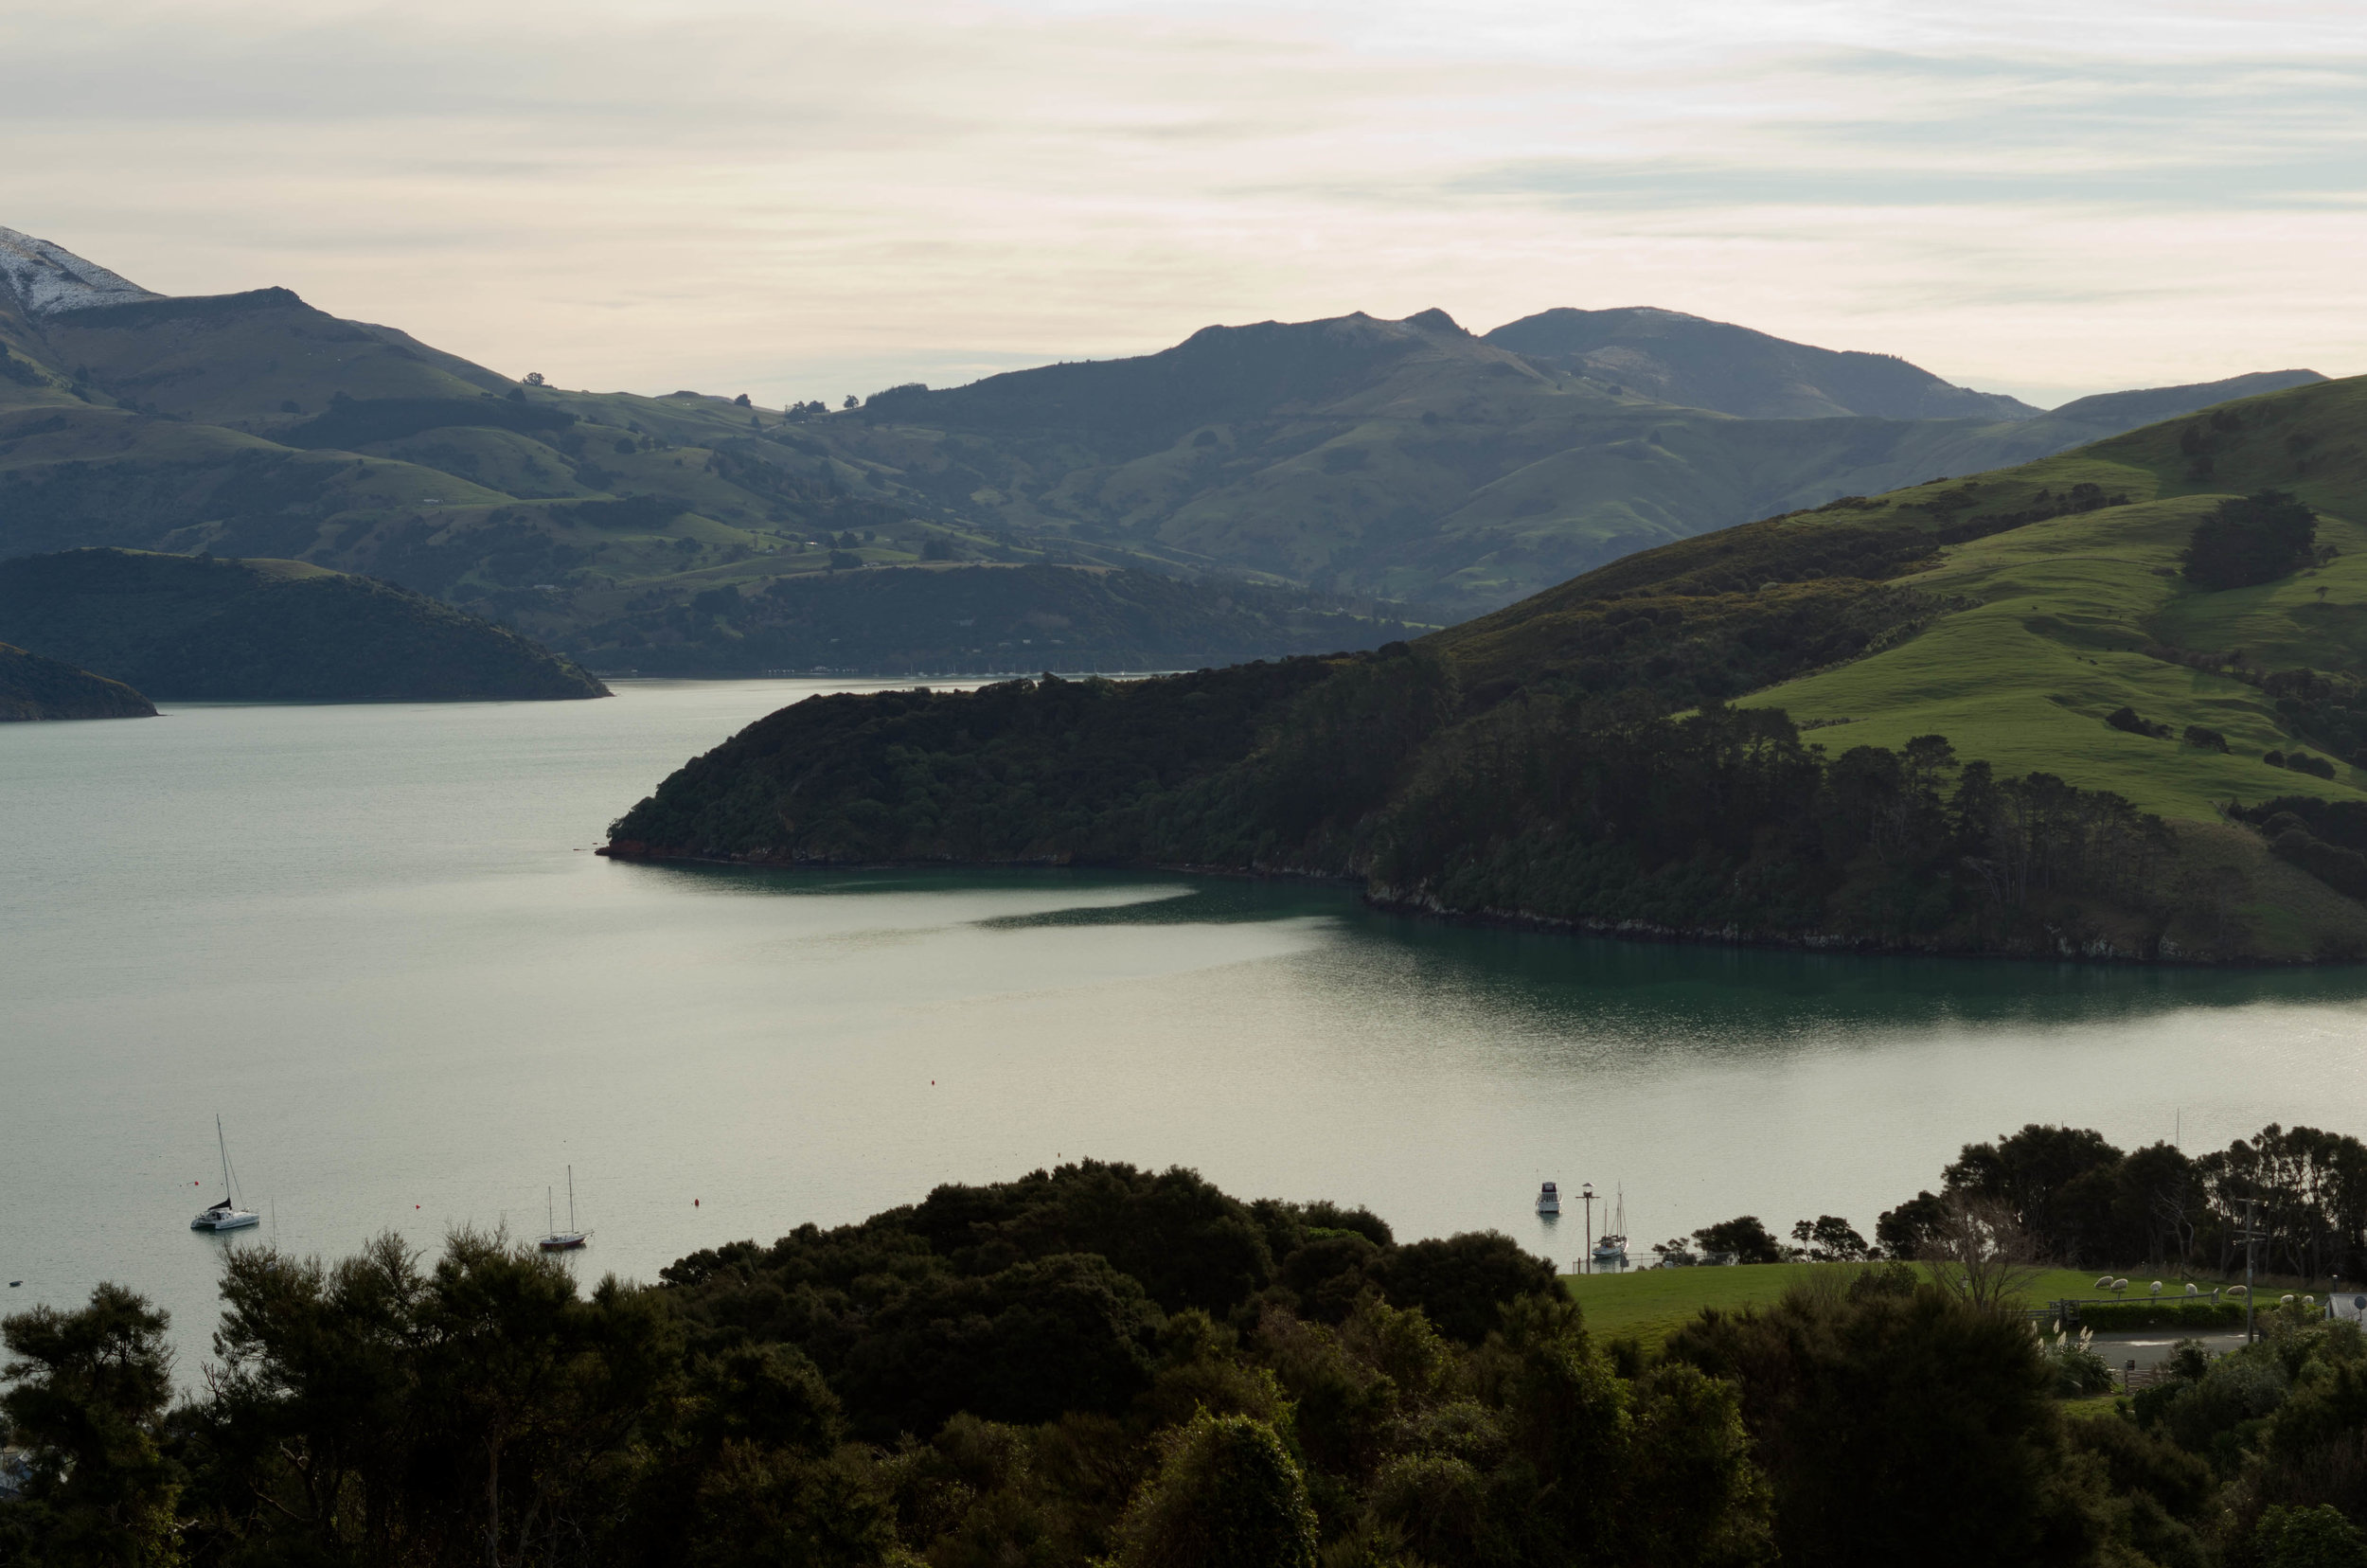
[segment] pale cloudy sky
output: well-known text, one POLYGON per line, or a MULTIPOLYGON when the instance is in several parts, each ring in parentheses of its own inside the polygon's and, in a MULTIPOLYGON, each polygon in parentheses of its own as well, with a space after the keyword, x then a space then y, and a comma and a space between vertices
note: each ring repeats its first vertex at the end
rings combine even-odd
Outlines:
POLYGON ((837 399, 909 379, 945 385, 1020 365, 1151 350, 1209 323, 1443 308, 1475 330, 1550 306, 1662 305, 1827 346, 1898 352, 1954 381, 2039 401, 2303 364, 2334 375, 2367 372, 2367 5, 2300 0, 1757 0, 1176 3, 841 4, 290 0, 0 0, 0 219, 171 294, 286 284, 333 312, 392 324, 514 375, 537 368, 562 384, 837 399))

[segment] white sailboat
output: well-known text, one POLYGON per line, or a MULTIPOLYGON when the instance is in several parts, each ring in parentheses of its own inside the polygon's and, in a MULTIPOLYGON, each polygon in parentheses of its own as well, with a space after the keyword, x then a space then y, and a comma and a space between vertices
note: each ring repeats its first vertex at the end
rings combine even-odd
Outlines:
POLYGON ((221 1232, 255 1226, 259 1223, 260 1214, 240 1206, 235 1200, 236 1191, 231 1168, 226 1152, 226 1141, 219 1114, 217 1117, 218 1148, 221 1155, 225 1187, 224 1199, 202 1211, 192 1220, 190 1229, 199 1231, 221 1232))
POLYGON ((1626 1225, 1624 1211, 1624 1191, 1622 1187, 1617 1194, 1614 1211, 1610 1227, 1596 1241, 1591 1253, 1595 1269, 1624 1270, 1628 1263, 1626 1225))
POLYGON ((577 1230, 572 1178, 572 1167, 570 1164, 567 1178, 570 1193, 570 1226, 562 1232, 555 1226, 555 1211, 551 1189, 546 1186, 546 1222, 551 1228, 537 1242, 542 1251, 550 1252, 580 1249, 588 1242, 589 1233, 577 1230))

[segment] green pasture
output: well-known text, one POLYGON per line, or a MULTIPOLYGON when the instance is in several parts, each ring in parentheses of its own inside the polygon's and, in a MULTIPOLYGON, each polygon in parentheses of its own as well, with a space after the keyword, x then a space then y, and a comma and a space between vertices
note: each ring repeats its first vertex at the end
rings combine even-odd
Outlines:
MULTIPOLYGON (((1728 1310, 1771 1303, 1792 1288, 1824 1276, 1842 1286, 1867 1264, 1781 1263, 1777 1264, 1640 1270, 1622 1274, 1563 1275, 1564 1286, 1583 1309, 1588 1328, 1602 1338, 1630 1336, 1654 1345, 1706 1308, 1728 1310)), ((2116 1292, 2095 1289, 2102 1270, 2048 1269, 2032 1276, 2019 1293, 2026 1306, 2037 1310, 2061 1299, 2144 1301, 2154 1299, 2147 1288, 2156 1277, 2162 1282, 2162 1301, 2180 1301, 2190 1277, 2206 1300, 2215 1286, 2231 1282, 2202 1275, 2185 1276, 2124 1270, 2116 1276, 2129 1279, 2128 1289, 2116 1292)), ((2271 1305, 2282 1291, 2312 1289, 2323 1294, 2327 1288, 2323 1282, 2314 1287, 2263 1277, 2258 1284, 2264 1307, 2271 1305)))
POLYGON ((2367 775, 2344 765, 2332 782, 2295 775, 2259 760, 2264 751, 2293 749, 2267 696, 2243 682, 2150 657, 2142 650, 2154 643, 2215 651, 2242 648, 2251 662, 2269 666, 2351 664, 2367 649, 2367 526, 2327 517, 2320 537, 2343 552, 2327 566, 2257 588, 2206 594, 2175 574, 2178 555, 2214 497, 2142 502, 2013 531, 1952 548, 1940 567, 1902 579, 1902 584, 1967 603, 1908 642, 1859 661, 1763 690, 1747 701, 1831 725, 1817 737, 1833 752, 1862 744, 1895 748, 1916 734, 1944 734, 1963 757, 1986 759, 2002 775, 2047 770, 2084 787, 2110 789, 2170 819, 2210 821, 2229 797, 2255 800, 2282 793, 2367 796, 2367 775), (2180 735, 2190 723, 2222 731, 2232 750, 2225 754, 2108 728, 2104 717, 2124 705, 2180 735))

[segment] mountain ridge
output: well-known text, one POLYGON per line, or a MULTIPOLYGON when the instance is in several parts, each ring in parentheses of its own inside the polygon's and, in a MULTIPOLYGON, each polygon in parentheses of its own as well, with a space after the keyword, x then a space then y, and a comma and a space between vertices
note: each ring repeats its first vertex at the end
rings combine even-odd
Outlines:
POLYGON ((1964 418, 2006 420, 2035 418, 2042 411, 2013 398, 1958 387, 1895 355, 1814 347, 1745 328, 1651 306, 1592 311, 1563 307, 1539 312, 1492 330, 1482 339, 1561 369, 1625 385, 1637 384, 1659 401, 1747 418, 1824 418, 1851 415, 1891 419, 1964 418))
MULTIPOLYGON (((1844 496, 2024 459, 2109 434, 2134 415, 2125 401, 2014 419, 1753 418, 1675 404, 1472 335, 1445 313, 1209 327, 1154 356, 1035 367, 945 391, 895 387, 852 411, 759 409, 743 397, 578 392, 513 380, 384 327, 332 317, 281 288, 174 300, 127 283, 36 317, 0 289, 0 557, 88 545, 306 561, 401 582, 580 656, 611 657, 607 629, 649 630, 710 666, 742 647, 725 619, 697 613, 693 601, 728 582, 749 598, 793 579, 824 593, 847 565, 1034 564, 1133 570, 1203 586, 1212 613, 1237 582, 1362 609, 1375 641, 1393 618, 1440 623, 1486 613, 1638 548, 1844 496)), ((1744 345, 1791 379, 1872 365, 1919 398, 1947 383, 1885 356, 1827 352, 1673 312, 1577 312, 1639 354, 1657 341, 1744 345)), ((116 277, 66 252, 20 248, 50 276, 116 277)), ((1838 384, 1809 388, 1813 408, 1877 406, 1838 384)), ((2226 390, 2207 385, 2147 395, 2187 406, 2226 390)), ((1148 584, 1126 602, 1165 602, 1148 584)))
POLYGON ((0 226, 0 282, 6 283, 17 308, 33 317, 46 317, 98 304, 157 299, 162 297, 47 241, 0 226))

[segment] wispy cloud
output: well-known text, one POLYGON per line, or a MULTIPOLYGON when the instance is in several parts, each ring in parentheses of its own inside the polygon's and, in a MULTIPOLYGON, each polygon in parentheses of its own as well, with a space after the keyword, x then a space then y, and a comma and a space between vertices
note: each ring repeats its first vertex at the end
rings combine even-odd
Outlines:
POLYGON ((400 323, 457 352, 573 383, 712 387, 799 398, 1162 346, 1208 322, 1445 307, 1476 327, 1557 304, 1659 303, 1834 346, 1890 349, 1976 385, 2091 389, 2305 363, 2332 373, 2367 370, 2367 312, 2356 264, 2367 220, 2367 13, 2348 3, 1876 4, 1874 0, 1676 0, 1657 8, 1284 0, 1274 5, 1033 0, 997 5, 650 2, 181 5, 22 0, 0 15, 0 222, 55 239, 156 289, 199 293, 282 282, 339 312, 400 323))

